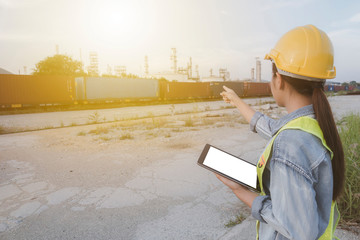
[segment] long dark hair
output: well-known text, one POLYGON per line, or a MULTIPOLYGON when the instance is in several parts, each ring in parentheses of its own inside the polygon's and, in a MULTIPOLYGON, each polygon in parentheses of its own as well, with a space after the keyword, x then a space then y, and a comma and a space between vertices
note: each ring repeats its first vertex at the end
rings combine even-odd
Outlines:
MULTIPOLYGON (((308 96, 312 96, 312 100, 315 116, 319 124, 324 136, 326 142, 328 146, 333 152, 332 167, 333 175, 333 195, 332 199, 335 200, 342 194, 345 178, 345 169, 344 154, 342 144, 339 136, 330 105, 324 92, 323 83, 299 79, 287 76, 281 75, 282 79, 283 79, 288 83, 300 94, 308 96)), ((273 62, 272 67, 273 73, 273 77, 276 77, 277 69, 275 64, 273 62)))

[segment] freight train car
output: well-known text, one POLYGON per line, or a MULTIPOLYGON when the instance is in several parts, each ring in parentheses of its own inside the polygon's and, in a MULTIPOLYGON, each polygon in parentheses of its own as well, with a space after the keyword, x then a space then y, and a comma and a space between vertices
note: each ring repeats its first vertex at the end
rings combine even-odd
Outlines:
POLYGON ((224 91, 223 85, 235 91, 235 93, 239 96, 243 96, 244 90, 244 82, 235 82, 229 81, 227 82, 210 82, 210 84, 211 94, 212 98, 221 98, 221 97, 220 93, 224 91))
POLYGON ((352 85, 341 86, 337 85, 325 85, 324 88, 325 91, 331 92, 348 91, 354 91, 356 87, 352 85))
POLYGON ((211 93, 210 84, 207 82, 174 82, 160 81, 160 86, 161 98, 162 100, 193 99, 208 99, 212 97, 211 93))
POLYGON ((121 78, 87 77, 81 77, 75 79, 76 85, 76 100, 80 102, 109 102, 124 101, 128 102, 131 101, 135 101, 158 100, 160 95, 159 90, 159 81, 154 79, 135 79, 121 78))
POLYGON ((244 97, 255 97, 266 96, 270 96, 271 94, 270 84, 265 82, 244 82, 243 98, 244 97))
POLYGON ((247 82, 172 82, 154 79, 139 79, 117 78, 95 77, 81 77, 77 78, 56 76, 7 75, 0 75, 0 106, 5 107, 18 107, 34 105, 62 104, 85 103, 129 102, 140 101, 155 101, 182 100, 221 99, 220 94, 223 90, 224 85, 232 89, 241 97, 249 97, 270 96, 271 94, 269 83, 247 82))
POLYGON ((4 108, 9 107, 17 107, 34 106, 50 104, 69 104, 74 102, 73 92, 75 86, 73 77, 59 76, 41 76, 23 75, 1 74, 0 77, 0 106, 4 108))

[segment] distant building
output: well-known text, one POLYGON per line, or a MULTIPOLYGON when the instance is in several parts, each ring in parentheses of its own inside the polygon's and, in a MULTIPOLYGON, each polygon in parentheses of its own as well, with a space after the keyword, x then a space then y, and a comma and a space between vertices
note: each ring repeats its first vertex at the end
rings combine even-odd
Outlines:
POLYGON ((199 74, 198 67, 196 64, 195 69, 195 76, 193 76, 192 58, 190 57, 188 63, 186 67, 178 67, 177 62, 177 53, 176 48, 171 48, 171 53, 170 57, 171 63, 171 71, 157 72, 159 73, 151 74, 149 75, 148 64, 148 59, 146 55, 145 58, 145 76, 150 76, 152 78, 160 79, 163 78, 169 81, 186 82, 195 82, 199 81, 199 74))
POLYGON ((168 71, 170 72, 163 72, 150 75, 154 78, 161 79, 159 78, 164 78, 169 81, 186 82, 194 82, 194 80, 190 79, 189 78, 187 74, 176 73, 172 72, 168 71))
POLYGON ((201 78, 201 82, 223 82, 224 80, 224 78, 223 77, 215 76, 207 76, 209 77, 205 77, 201 78))
POLYGON ((0 74, 14 74, 2 68, 0 68, 0 74))
POLYGON ((217 76, 213 74, 213 69, 210 69, 210 76, 201 78, 201 82, 215 82, 230 81, 230 75, 229 71, 225 68, 220 68, 219 71, 219 75, 217 76))
POLYGON ((327 81, 325 82, 325 86, 330 85, 341 86, 341 82, 327 81))

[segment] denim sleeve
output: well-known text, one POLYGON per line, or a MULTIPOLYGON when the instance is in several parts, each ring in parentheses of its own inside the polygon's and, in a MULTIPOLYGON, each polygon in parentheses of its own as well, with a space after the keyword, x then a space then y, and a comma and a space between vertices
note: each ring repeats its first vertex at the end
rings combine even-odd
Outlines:
POLYGON ((259 112, 255 112, 255 113, 250 122, 250 130, 256 133, 259 133, 260 136, 267 140, 271 138, 272 136, 271 126, 273 121, 275 121, 275 120, 259 112))
POLYGON ((270 162, 270 184, 269 188, 271 196, 259 196, 253 201, 252 208, 252 214, 256 219, 269 225, 276 231, 288 239, 317 239, 319 232, 318 226, 320 220, 316 200, 316 194, 311 180, 294 164, 273 152, 273 156, 270 162))

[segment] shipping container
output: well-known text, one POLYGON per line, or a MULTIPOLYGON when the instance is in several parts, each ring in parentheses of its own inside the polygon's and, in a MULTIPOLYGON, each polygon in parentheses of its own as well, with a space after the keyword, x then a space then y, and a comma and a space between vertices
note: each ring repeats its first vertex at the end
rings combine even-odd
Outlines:
POLYGON ((2 74, 0 77, 0 105, 3 107, 20 107, 32 105, 51 104, 66 104, 73 103, 74 99, 73 90, 74 92, 74 78, 65 76, 44 76, 22 75, 2 74))
POLYGON ((325 85, 324 88, 325 91, 334 92, 335 90, 335 89, 334 85, 325 85))
POLYGON ((161 98, 164 100, 187 99, 207 99, 211 97, 211 94, 210 83, 206 82, 207 83, 199 82, 174 82, 162 81, 160 82, 161 88, 161 98))
POLYGON ((252 97, 267 96, 271 96, 272 94, 271 95, 270 83, 266 82, 244 82, 244 86, 243 97, 252 97))
POLYGON ((84 77, 77 77, 79 78, 75 78, 75 98, 77 102, 81 102, 82 103, 86 100, 85 95, 85 85, 84 81, 85 81, 84 77))
POLYGON ((241 82, 229 81, 227 82, 211 82, 210 84, 211 92, 211 96, 214 98, 221 98, 221 97, 220 93, 224 91, 223 85, 235 91, 235 93, 239 96, 243 96, 244 86, 244 82, 241 82))
POLYGON ((334 92, 343 91, 345 91, 345 86, 336 86, 335 84, 334 88, 334 92))
MULTIPOLYGON (((124 101, 147 100, 159 100, 159 87, 158 80, 154 79, 139 79, 117 78, 95 77, 88 77, 84 79, 85 91, 85 97, 87 101, 124 101)), ((79 92, 79 96, 81 96, 81 90, 76 90, 79 92)), ((81 87, 80 82, 77 87, 81 87)))

